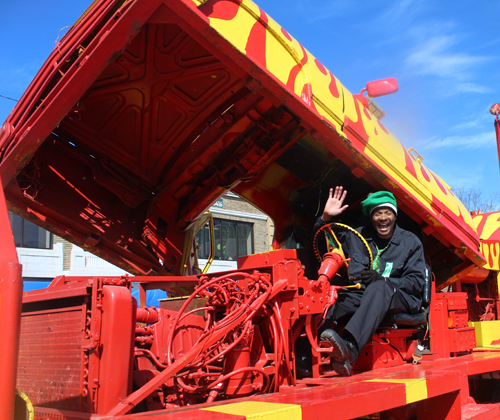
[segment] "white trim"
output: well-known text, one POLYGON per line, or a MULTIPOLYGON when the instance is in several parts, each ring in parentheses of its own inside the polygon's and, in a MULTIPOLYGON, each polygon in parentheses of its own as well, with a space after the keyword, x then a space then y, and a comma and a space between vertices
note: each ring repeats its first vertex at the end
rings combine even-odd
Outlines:
POLYGON ((376 205, 370 212, 370 217, 371 217, 374 211, 382 207, 387 207, 392 210, 395 214, 397 217, 397 208, 391 203, 381 203, 383 204, 376 205))
POLYGON ((261 215, 236 211, 217 208, 215 207, 211 207, 209 211, 213 214, 217 214, 236 217, 246 218, 267 221, 269 216, 265 215, 261 215))
POLYGON ((59 242, 54 244, 52 249, 30 248, 26 248, 20 247, 16 248, 19 262, 22 266, 22 277, 44 278, 52 279, 62 273, 63 269, 63 244, 59 242))
POLYGON ((97 256, 90 253, 75 245, 72 245, 71 254, 71 264, 70 269, 62 273, 69 276, 121 276, 127 274, 126 271, 104 260, 97 256))
MULTIPOLYGON (((222 272, 226 271, 235 270, 237 269, 237 261, 221 260, 214 259, 208 271, 208 273, 222 272)), ((204 267, 207 261, 206 259, 200 259, 199 262, 199 267, 202 268, 204 267)))

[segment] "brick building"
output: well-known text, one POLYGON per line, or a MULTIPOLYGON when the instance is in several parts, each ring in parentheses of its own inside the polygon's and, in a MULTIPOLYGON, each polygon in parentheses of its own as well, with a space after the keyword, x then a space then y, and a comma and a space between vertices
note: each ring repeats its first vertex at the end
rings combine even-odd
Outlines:
MULTIPOLYGON (((237 258, 242 256, 269 251, 271 247, 274 229, 273 221, 263 212, 233 193, 228 193, 214 203, 210 210, 214 218, 215 258, 208 272, 224 271, 237 268, 237 258)), ((198 253, 201 268, 206 263, 209 253, 209 238, 206 226, 205 231, 201 230, 197 235, 199 248, 198 253)))

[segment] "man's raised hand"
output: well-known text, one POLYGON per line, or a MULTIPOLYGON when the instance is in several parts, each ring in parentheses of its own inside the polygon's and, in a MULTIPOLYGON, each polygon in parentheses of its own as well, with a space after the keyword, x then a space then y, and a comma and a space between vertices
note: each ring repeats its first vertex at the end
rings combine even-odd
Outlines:
POLYGON ((347 190, 344 190, 342 186, 335 186, 335 191, 332 187, 329 192, 329 197, 325 205, 322 217, 323 221, 329 222, 331 218, 339 215, 348 208, 348 205, 343 205, 347 192, 347 190))

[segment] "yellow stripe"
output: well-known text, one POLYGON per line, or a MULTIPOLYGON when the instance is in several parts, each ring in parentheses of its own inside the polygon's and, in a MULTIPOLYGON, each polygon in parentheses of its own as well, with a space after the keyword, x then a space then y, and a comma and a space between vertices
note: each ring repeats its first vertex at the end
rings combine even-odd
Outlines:
MULTIPOLYGON (((472 354, 475 361, 476 360, 481 360, 491 358, 498 358, 499 356, 499 352, 495 351, 490 351, 484 352, 480 351, 472 354)), ((491 346, 486 347, 489 349, 496 350, 496 348, 491 346)))
POLYGON ((370 382, 400 383, 404 383, 406 392, 406 403, 409 404, 418 401, 424 400, 428 398, 427 387, 425 378, 415 379, 392 379, 385 378, 381 379, 377 379, 367 380, 370 382))
POLYGON ((27 415, 26 420, 34 420, 35 416, 34 409, 33 405, 28 396, 24 393, 18 390, 17 389, 17 393, 20 398, 24 401, 25 405, 26 413, 27 415))
POLYGON ((226 414, 245 416, 247 420, 253 419, 258 420, 302 420, 301 406, 293 404, 270 403, 266 402, 248 401, 246 402, 234 403, 220 406, 200 409, 202 410, 218 412, 226 414))
POLYGON ((475 329, 476 347, 483 347, 498 348, 498 343, 500 339, 500 320, 492 320, 490 321, 484 321, 470 322, 468 323, 469 327, 474 327, 475 329))

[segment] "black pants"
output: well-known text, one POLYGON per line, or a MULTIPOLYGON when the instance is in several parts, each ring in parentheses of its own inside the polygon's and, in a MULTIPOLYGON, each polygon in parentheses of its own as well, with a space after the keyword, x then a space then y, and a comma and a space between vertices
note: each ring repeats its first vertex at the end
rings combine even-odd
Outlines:
POLYGON ((367 287, 364 291, 351 289, 340 290, 338 299, 329 311, 322 329, 328 328, 333 321, 339 320, 344 317, 350 317, 345 328, 356 340, 360 353, 369 341, 381 323, 386 314, 404 312, 410 312, 408 304, 400 292, 387 282, 380 280, 374 282, 367 287))

